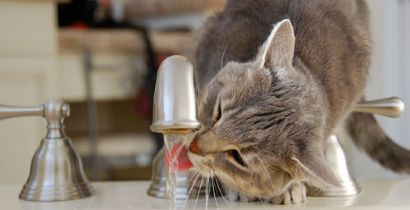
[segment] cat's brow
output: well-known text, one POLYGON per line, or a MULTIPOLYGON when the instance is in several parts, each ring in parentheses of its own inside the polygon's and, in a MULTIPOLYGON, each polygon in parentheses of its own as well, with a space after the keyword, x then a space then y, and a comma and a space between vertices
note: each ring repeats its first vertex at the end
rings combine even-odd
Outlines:
POLYGON ((229 45, 231 41, 230 39, 225 47, 221 57, 221 70, 223 68, 224 64, 224 62, 225 54, 229 45))

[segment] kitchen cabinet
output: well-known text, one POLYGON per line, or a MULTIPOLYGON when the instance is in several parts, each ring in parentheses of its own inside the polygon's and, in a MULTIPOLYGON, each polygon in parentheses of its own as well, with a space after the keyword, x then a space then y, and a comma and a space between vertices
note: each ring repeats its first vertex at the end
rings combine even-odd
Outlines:
MULTIPOLYGON (((55 25, 55 12, 54 1, 48 0, 38 0, 24 1, 6 0, 0 2, 0 104, 15 105, 38 105, 48 99, 56 96, 54 75, 56 46, 55 41, 56 28, 55 25)), ((31 159, 44 133, 44 128, 45 124, 41 118, 34 118, 24 118, 12 119, 0 121, 0 184, 9 183, 23 183, 28 175, 31 159)))

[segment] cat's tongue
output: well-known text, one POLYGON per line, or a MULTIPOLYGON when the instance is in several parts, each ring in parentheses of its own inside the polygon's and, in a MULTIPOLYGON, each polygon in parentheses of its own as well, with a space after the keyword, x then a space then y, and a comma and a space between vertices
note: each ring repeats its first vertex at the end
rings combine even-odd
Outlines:
POLYGON ((193 166, 188 156, 187 150, 185 146, 181 143, 175 143, 170 150, 165 152, 165 165, 169 168, 171 160, 175 160, 172 166, 173 166, 174 170, 179 171, 184 171, 189 169, 193 166))

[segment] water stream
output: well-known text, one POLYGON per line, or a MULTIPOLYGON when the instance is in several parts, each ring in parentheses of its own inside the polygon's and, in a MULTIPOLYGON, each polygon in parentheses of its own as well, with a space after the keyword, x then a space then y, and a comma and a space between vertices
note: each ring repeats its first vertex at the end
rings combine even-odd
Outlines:
MULTIPOLYGON (((177 196, 176 192, 177 188, 181 184, 180 182, 178 186, 178 172, 186 173, 186 171, 191 169, 192 165, 187 155, 187 147, 190 142, 189 139, 190 139, 189 134, 185 133, 164 133, 164 152, 165 164, 168 168, 167 185, 166 184, 168 196, 170 200, 170 210, 176 210, 178 209, 185 210, 185 205, 188 200, 188 197, 181 209, 181 205, 177 205, 177 196)), ((197 204, 201 194, 201 189, 205 189, 205 205, 204 210, 208 210, 209 206, 209 202, 211 193, 213 193, 215 198, 215 204, 218 206, 215 193, 216 189, 211 189, 211 185, 213 187, 215 181, 211 178, 211 174, 204 176, 200 175, 197 171, 191 178, 192 180, 187 179, 185 185, 189 189, 188 193, 191 193, 192 189, 196 187, 195 194, 196 199, 195 201, 194 210, 198 209, 197 208, 197 204), (197 184, 197 180, 199 184, 199 188, 197 184)))
POLYGON ((170 210, 178 210, 176 205, 177 201, 176 194, 177 179, 178 175, 178 170, 182 167, 179 163, 178 159, 188 140, 188 136, 185 134, 179 134, 169 133, 164 135, 164 145, 165 159, 165 163, 168 167, 167 188, 167 192, 169 196, 170 200, 170 210))

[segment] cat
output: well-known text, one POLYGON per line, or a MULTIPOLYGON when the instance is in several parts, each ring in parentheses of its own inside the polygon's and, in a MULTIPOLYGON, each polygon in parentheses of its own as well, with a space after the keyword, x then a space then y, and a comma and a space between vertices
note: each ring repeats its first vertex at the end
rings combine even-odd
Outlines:
POLYGON ((198 131, 189 147, 189 156, 196 170, 204 174, 212 174, 230 188, 228 197, 247 201, 263 200, 279 204, 302 203, 306 198, 305 184, 322 189, 328 186, 337 186, 337 180, 324 159, 324 145, 326 140, 334 131, 338 125, 345 123, 357 146, 365 151, 384 166, 396 171, 410 173, 410 152, 396 144, 386 135, 371 114, 352 113, 353 106, 362 99, 371 61, 372 44, 369 26, 369 10, 366 0, 228 0, 223 10, 207 20, 196 50, 195 61, 195 76, 198 99, 198 117, 203 127, 198 131))

